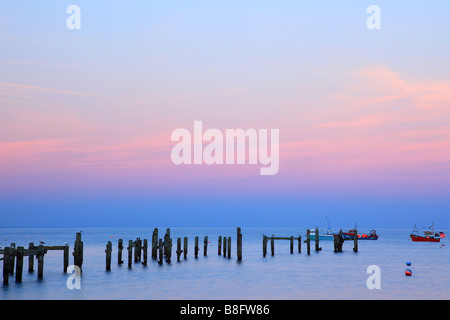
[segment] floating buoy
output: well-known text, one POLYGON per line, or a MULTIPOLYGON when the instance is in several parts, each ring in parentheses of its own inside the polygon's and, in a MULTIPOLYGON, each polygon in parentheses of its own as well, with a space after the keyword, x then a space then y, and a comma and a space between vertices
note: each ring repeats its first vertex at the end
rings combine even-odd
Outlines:
POLYGON ((407 266, 411 266, 411 262, 406 262, 406 264, 407 266))
POLYGON ((405 272, 405 275, 408 276, 412 276, 412 271, 409 269, 408 268, 405 272))

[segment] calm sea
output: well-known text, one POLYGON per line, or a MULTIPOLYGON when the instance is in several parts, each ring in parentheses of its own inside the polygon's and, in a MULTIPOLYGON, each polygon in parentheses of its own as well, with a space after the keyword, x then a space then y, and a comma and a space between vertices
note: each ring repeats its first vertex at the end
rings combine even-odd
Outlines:
MULTIPOLYGON (((228 300, 255 299, 450 299, 450 256, 447 237, 439 243, 416 243, 409 240, 410 230, 376 230, 380 238, 376 241, 359 241, 359 253, 353 253, 353 242, 345 242, 342 253, 334 254, 332 241, 320 241, 321 251, 316 253, 312 244, 311 256, 306 254, 306 244, 302 244, 302 254, 297 254, 297 242, 294 243, 294 254, 290 254, 289 241, 275 241, 275 256, 270 256, 270 243, 266 259, 262 255, 262 235, 291 236, 305 235, 305 229, 266 229, 242 228, 243 240, 243 261, 239 264, 236 259, 236 229, 202 228, 171 228, 171 235, 174 246, 171 264, 160 265, 152 259, 149 249, 149 262, 147 268, 135 262, 131 269, 127 268, 127 240, 148 239, 150 247, 153 228, 143 229, 83 229, 84 259, 80 290, 69 290, 65 284, 70 274, 63 274, 63 252, 48 252, 45 257, 44 280, 37 281, 37 271, 28 274, 28 257, 24 262, 23 283, 17 284, 13 275, 8 286, 1 285, 0 296, 2 300, 13 299, 220 299, 228 300), (367 268, 372 265, 379 266, 381 273, 381 289, 369 290, 366 284, 368 277, 367 268), (228 259, 217 255, 218 235, 232 237, 232 258, 228 259), (188 259, 177 263, 175 253, 177 237, 189 237, 188 259), (112 267, 110 272, 105 272, 105 247, 108 240, 113 242, 112 267), (120 238, 124 239, 123 265, 117 265, 117 243, 120 238), (194 258, 194 237, 199 236, 200 250, 198 259, 194 258), (203 256, 203 236, 209 236, 208 257, 203 256), (412 277, 405 277, 406 268, 412 269, 412 277), (408 261, 413 264, 409 267, 405 266, 408 261)), ((0 229, 0 247, 14 244, 27 247, 30 242, 38 244, 42 241, 47 245, 63 245, 66 241, 70 246, 70 264, 74 263, 72 253, 76 233, 80 229, 0 229)), ((166 228, 159 228, 160 237, 164 235, 166 228)), ((371 230, 360 230, 361 234, 371 230)))

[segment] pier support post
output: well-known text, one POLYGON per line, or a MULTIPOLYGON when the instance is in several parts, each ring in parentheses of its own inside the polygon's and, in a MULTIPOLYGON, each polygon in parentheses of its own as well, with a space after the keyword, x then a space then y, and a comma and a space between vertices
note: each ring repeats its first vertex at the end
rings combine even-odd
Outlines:
POLYGON ((268 237, 265 235, 263 235, 263 257, 266 257, 267 253, 267 247, 268 237))
POLYGON ((118 244, 118 263, 119 265, 123 264, 122 255, 122 251, 124 247, 123 246, 123 239, 119 239, 118 244))
POLYGON ((205 236, 204 239, 204 256, 207 256, 208 242, 208 236, 205 236))
POLYGON ((227 237, 223 237, 223 257, 226 258, 227 254, 227 237))
POLYGON ((357 230, 354 230, 354 246, 353 250, 354 252, 358 252, 358 239, 357 230))
POLYGON ((198 258, 199 244, 199 238, 197 235, 195 238, 195 243, 194 252, 195 258, 198 258))
POLYGON ((307 236, 306 234, 307 240, 306 238, 307 246, 307 254, 310 255, 310 231, 308 228, 307 232, 307 236))
POLYGON ((290 253, 293 254, 294 252, 294 238, 295 237, 291 236, 290 243, 290 253))
POLYGON ((133 253, 133 241, 131 240, 129 240, 129 243, 127 248, 128 252, 128 267, 131 268, 132 266, 132 262, 133 256, 132 251, 133 253))
POLYGON ((271 255, 274 256, 275 252, 275 240, 273 235, 272 234, 271 241, 271 255))
MULTIPOLYGON (((34 272, 34 255, 30 255, 28 258, 28 272, 30 273, 34 272)), ((35 248, 34 243, 30 243, 29 246, 29 250, 33 250, 35 248)))
POLYGON ((158 255, 158 228, 155 228, 153 232, 152 239, 152 259, 157 259, 158 255))
POLYGON ((186 237, 184 237, 184 248, 183 252, 184 256, 184 259, 187 259, 188 249, 188 238, 186 237))
POLYGON ((143 266, 147 266, 148 258, 148 241, 149 240, 145 239, 143 241, 143 260, 142 264, 143 266))
POLYGON ((10 261, 9 257, 11 253, 11 251, 10 247, 6 247, 4 248, 3 263, 3 284, 8 286, 10 273, 9 269, 10 269, 9 265, 10 261))
POLYGON ((218 239, 218 253, 219 257, 221 255, 222 243, 222 236, 219 236, 218 239))
POLYGON ((63 254, 63 267, 64 273, 67 273, 67 271, 69 264, 69 247, 68 245, 64 247, 63 254))
POLYGON ((20 283, 21 281, 22 283, 23 264, 24 248, 24 247, 19 246, 16 250, 16 257, 17 261, 16 266, 16 282, 20 283))
POLYGON ((228 258, 231 258, 231 237, 228 237, 227 239, 228 243, 227 248, 228 252, 227 254, 228 258))
POLYGON ((109 271, 111 270, 111 259, 112 245, 111 241, 108 241, 105 252, 106 252, 106 270, 109 271))
POLYGON ((162 265, 163 263, 164 248, 163 247, 163 240, 161 239, 159 239, 158 251, 159 253, 159 259, 158 264, 162 265))
POLYGON ((316 228, 315 233, 315 251, 317 252, 322 250, 319 246, 319 230, 320 229, 316 228))
POLYGON ((298 241, 298 253, 301 253, 301 237, 299 234, 298 241))
POLYGON ((166 251, 166 261, 169 265, 171 263, 172 249, 172 240, 169 236, 166 241, 164 246, 166 251))
POLYGON ((177 252, 176 250, 177 258, 177 262, 180 262, 180 257, 182 252, 181 247, 181 238, 177 238, 177 252))
POLYGON ((83 243, 81 240, 81 232, 77 233, 76 234, 76 238, 74 246, 74 250, 73 254, 74 258, 74 265, 78 266, 80 269, 81 270, 82 270, 83 258, 83 243))
POLYGON ((242 261, 242 236, 241 229, 239 226, 237 229, 237 259, 238 261, 242 261))
POLYGON ((38 255, 37 253, 36 257, 38 261, 38 279, 42 279, 43 277, 44 264, 44 260, 45 250, 43 245, 40 245, 39 248, 38 255))

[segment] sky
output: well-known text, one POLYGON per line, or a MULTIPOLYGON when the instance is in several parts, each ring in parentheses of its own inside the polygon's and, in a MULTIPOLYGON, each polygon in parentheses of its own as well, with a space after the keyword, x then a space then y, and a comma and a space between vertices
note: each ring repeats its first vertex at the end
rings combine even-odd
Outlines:
POLYGON ((450 22, 450 2, 446 0, 426 1, 287 1, 193 1, 8 1, 0 0, 0 227, 235 227, 307 227, 324 225, 326 216, 335 227, 402 228, 430 225, 450 229, 450 22), (171 160, 172 132, 181 127, 193 132, 194 121, 203 121, 203 127, 223 131, 234 128, 279 129, 279 172, 271 176, 259 175, 261 165, 175 165, 171 160), (381 29, 370 30, 367 26, 369 5, 380 7, 381 29), (80 6, 80 29, 68 29, 69 5, 80 6))

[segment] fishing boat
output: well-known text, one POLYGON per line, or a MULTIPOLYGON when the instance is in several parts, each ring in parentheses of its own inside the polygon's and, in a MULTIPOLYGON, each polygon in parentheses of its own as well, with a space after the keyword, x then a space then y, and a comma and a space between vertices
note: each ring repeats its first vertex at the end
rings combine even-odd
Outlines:
POLYGON ((440 242, 441 237, 442 239, 446 235, 442 232, 436 233, 434 230, 434 222, 431 227, 427 230, 423 230, 423 235, 419 235, 419 229, 418 231, 416 224, 411 234, 410 235, 411 240, 415 242, 440 242))
MULTIPOLYGON (((372 231, 368 234, 361 234, 363 235, 357 234, 358 240, 378 240, 379 236, 376 234, 376 230, 370 230, 372 231)), ((357 230, 356 225, 355 223, 355 228, 348 231, 349 232, 344 232, 342 233, 344 241, 345 240, 353 240, 354 238, 355 230, 357 230)))
POLYGON ((319 240, 334 240, 333 235, 331 232, 331 228, 329 228, 328 218, 326 218, 326 224, 325 231, 316 227, 309 229, 310 233, 310 240, 315 240, 316 229, 317 230, 319 230, 319 240))

